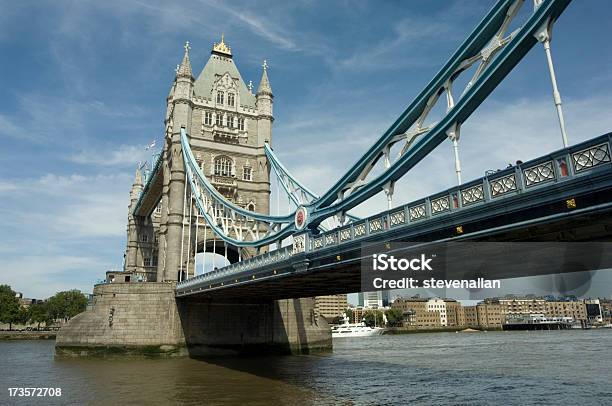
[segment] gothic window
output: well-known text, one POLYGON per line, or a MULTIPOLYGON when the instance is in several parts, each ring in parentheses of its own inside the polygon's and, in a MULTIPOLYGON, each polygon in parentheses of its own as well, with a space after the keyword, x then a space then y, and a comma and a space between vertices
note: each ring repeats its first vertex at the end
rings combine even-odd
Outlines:
POLYGON ((234 128, 234 116, 231 116, 231 115, 227 117, 227 127, 232 128, 234 128))
POLYGON ((232 93, 228 93, 228 95, 227 102, 228 106, 234 106, 235 100, 235 95, 232 93))
POLYGON ((252 179, 252 168, 250 167, 245 166, 243 169, 243 180, 247 181, 251 181, 252 179))
POLYGON ((209 126, 212 125, 212 113, 208 111, 206 111, 204 115, 204 124, 209 126))
POLYGON ((221 176, 228 176, 228 177, 232 175, 232 159, 226 156, 220 156, 215 158, 214 165, 214 174, 221 176))
POLYGON ((143 242, 148 242, 148 235, 146 234, 142 234, 140 237, 140 241, 143 242))
POLYGON ((218 92, 217 93, 217 104, 223 104, 224 102, 224 93, 220 91, 218 92))
POLYGON ((162 211, 161 200, 156 207, 155 210, 155 214, 157 215, 161 215, 162 211))
POLYGON ((247 210, 253 212, 255 212, 255 206, 254 202, 250 202, 247 206, 247 210))
POLYGON ((241 116, 238 120, 238 129, 242 131, 244 131, 245 127, 245 119, 242 117, 241 116))
POLYGON ((218 126, 222 126, 223 124, 223 115, 219 113, 216 113, 215 117, 216 119, 216 125, 218 126))
POLYGON ((158 256, 156 255, 154 255, 152 259, 152 266, 157 266, 158 264, 158 256))
POLYGON ((144 257, 144 265, 145 267, 149 267, 152 266, 151 258, 149 257, 144 257))

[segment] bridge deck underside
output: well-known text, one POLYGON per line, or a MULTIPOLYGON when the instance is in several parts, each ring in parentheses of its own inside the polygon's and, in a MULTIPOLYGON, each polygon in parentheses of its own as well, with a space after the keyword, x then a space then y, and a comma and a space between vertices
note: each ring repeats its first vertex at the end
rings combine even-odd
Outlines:
POLYGON ((151 215, 161 198, 163 186, 163 170, 159 168, 151 175, 151 179, 145 184, 145 189, 140 197, 134 214, 139 216, 146 217, 151 215))

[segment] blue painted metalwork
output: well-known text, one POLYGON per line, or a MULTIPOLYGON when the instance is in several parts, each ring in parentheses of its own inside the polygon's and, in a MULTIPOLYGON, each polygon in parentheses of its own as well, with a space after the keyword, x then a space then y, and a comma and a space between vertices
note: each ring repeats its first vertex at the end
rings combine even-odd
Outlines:
MULTIPOLYGON (((264 150, 267 158, 280 183, 283 187, 290 200, 298 207, 302 205, 310 203, 319 199, 319 197, 295 178, 284 166, 267 143, 264 143, 264 150), (300 195, 301 199, 296 194, 300 195)), ((347 218, 351 221, 355 221, 359 220, 359 217, 347 214, 347 218)))
MULTIPOLYGON (((342 246, 357 242, 371 241, 374 234, 379 234, 378 239, 385 240, 388 234, 425 223, 462 211, 483 209, 489 205, 526 193, 551 190, 553 194, 558 185, 582 177, 588 178, 594 172, 612 172, 612 132, 571 147, 559 150, 536 159, 500 171, 439 193, 375 215, 356 223, 315 236, 306 242, 304 252, 309 253, 331 249, 342 250, 342 246), (552 175, 536 176, 530 178, 524 174, 544 167, 552 168, 552 175), (448 208, 434 210, 435 202, 441 199, 448 201, 448 208)), ((303 252, 291 247, 284 247, 277 251, 272 251, 181 282, 177 286, 177 291, 208 285, 212 286, 224 277, 258 269, 270 265, 278 266, 303 252)))
POLYGON ((183 158, 188 181, 197 206, 209 227, 223 240, 237 247, 249 247, 266 245, 278 241, 278 234, 291 234, 296 230, 293 221, 293 214, 282 216, 273 216, 252 212, 234 204, 221 195, 207 179, 201 170, 191 150, 185 129, 181 127, 181 142, 183 158), (223 221, 231 222, 235 230, 239 233, 246 229, 252 236, 252 240, 230 237, 227 226, 223 228, 223 221), (265 237, 257 238, 261 227, 267 229, 265 237))
POLYGON ((478 106, 537 42, 535 34, 542 25, 555 20, 569 4, 570 0, 545 0, 535 11, 525 24, 482 72, 479 78, 470 86, 444 118, 418 140, 388 170, 359 189, 346 198, 339 198, 351 183, 356 182, 366 166, 380 157, 396 135, 404 133, 412 126, 425 108, 431 97, 443 90, 445 84, 460 72, 462 62, 472 57, 481 50, 497 31, 515 0, 500 0, 488 13, 445 65, 398 119, 383 135, 335 185, 330 188, 311 208, 311 225, 315 225, 330 215, 350 209, 383 190, 384 185, 397 180, 447 138, 446 130, 455 123, 463 123, 478 106))
POLYGON ((159 174, 158 172, 162 170, 162 163, 163 159, 162 153, 158 153, 156 158, 154 162, 155 162, 150 172, 148 172, 148 176, 145 179, 143 191, 140 195, 138 200, 135 205, 133 209, 133 213, 137 213, 140 209, 147 193, 148 193, 155 178, 159 174))
MULTIPOLYGON (((522 27, 503 39, 504 32, 524 0, 499 0, 487 14, 444 66, 394 123, 356 163, 320 198, 311 200, 305 207, 308 214, 308 227, 314 230, 326 219, 337 214, 342 215, 354 207, 387 188, 400 178, 447 138, 447 130, 460 126, 537 42, 536 35, 541 28, 555 21, 571 0, 543 0, 522 27), (420 127, 421 120, 441 94, 449 90, 453 80, 479 58, 484 58, 478 74, 458 99, 449 104, 447 114, 437 123, 426 129, 420 127), (392 164, 388 165, 383 173, 366 182, 365 178, 372 167, 384 156, 388 157, 390 148, 408 134, 416 122, 418 139, 414 136, 407 142, 401 156, 392 164)), ((183 132, 181 140, 186 164, 196 176, 190 182, 195 189, 200 183, 219 205, 231 212, 256 221, 267 222, 269 230, 265 238, 257 238, 248 242, 235 240, 222 232, 218 235, 229 243, 239 246, 260 246, 289 237, 297 230, 290 220, 294 216, 279 217, 260 215, 249 212, 229 202, 208 183, 195 162, 183 132)), ((492 185, 485 184, 457 191, 457 195, 436 199, 411 207, 404 215, 404 220, 421 220, 429 216, 451 211, 451 199, 459 199, 461 205, 479 204, 493 185, 504 193, 510 193, 512 185, 518 181, 509 177, 492 185)), ((535 168, 519 176, 532 175, 538 177, 550 172, 549 168, 535 168)), ((367 227, 368 232, 377 232, 379 226, 377 222, 367 227)), ((398 214, 394 219, 397 223, 402 217, 398 214)), ((276 168, 288 173, 281 165, 276 168)), ((215 231, 222 231, 213 223, 215 231)), ((213 220, 205 216, 207 222, 213 220)), ((315 195, 308 191, 311 198, 315 195)))

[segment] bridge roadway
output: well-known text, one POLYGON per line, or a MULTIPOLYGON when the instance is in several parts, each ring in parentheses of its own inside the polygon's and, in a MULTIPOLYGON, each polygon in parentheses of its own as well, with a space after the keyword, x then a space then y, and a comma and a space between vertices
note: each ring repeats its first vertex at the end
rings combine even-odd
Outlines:
MULTIPOLYGON (((294 236, 294 241, 303 241, 303 248, 286 247, 177 283, 176 297, 215 302, 242 300, 251 301, 306 297, 360 291, 360 273, 363 244, 407 241, 431 243, 445 241, 612 241, 612 132, 593 139, 498 172, 437 194, 375 215, 347 226, 317 235, 306 233, 294 236)), ((487 277, 497 279, 536 275, 533 269, 526 268, 521 272, 496 271, 487 277)), ((458 278, 461 276, 449 274, 446 278, 458 278)))

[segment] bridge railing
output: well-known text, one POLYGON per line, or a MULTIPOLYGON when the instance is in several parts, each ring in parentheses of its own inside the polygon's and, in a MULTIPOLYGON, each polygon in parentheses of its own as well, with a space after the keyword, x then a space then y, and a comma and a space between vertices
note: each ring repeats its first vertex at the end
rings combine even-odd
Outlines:
MULTIPOLYGON (((402 226, 413 224, 484 204, 497 201, 555 183, 563 182, 590 172, 603 165, 611 166, 611 133, 599 137, 527 162, 499 170, 489 175, 381 213, 343 227, 311 237, 306 249, 308 251, 316 251, 340 244, 361 239, 402 226)), ((463 230, 457 230, 459 234, 463 230)))
POLYGON ((263 266, 288 260, 293 254, 293 246, 287 246, 235 263, 197 276, 178 283, 177 285, 177 289, 189 288, 191 286, 198 285, 207 281, 231 275, 248 271, 263 266))
POLYGON ((489 175, 430 196, 375 215, 334 230, 315 235, 304 234, 294 237, 294 245, 268 252, 187 280, 177 284, 177 289, 183 289, 227 276, 245 272, 271 264, 275 264, 289 259, 298 253, 322 250, 353 241, 361 240, 386 231, 440 217, 488 203, 495 202, 533 190, 588 174, 605 166, 612 167, 611 153, 612 149, 612 133, 610 133, 536 159, 497 171, 489 175), (300 248, 295 243, 299 238, 300 248))

